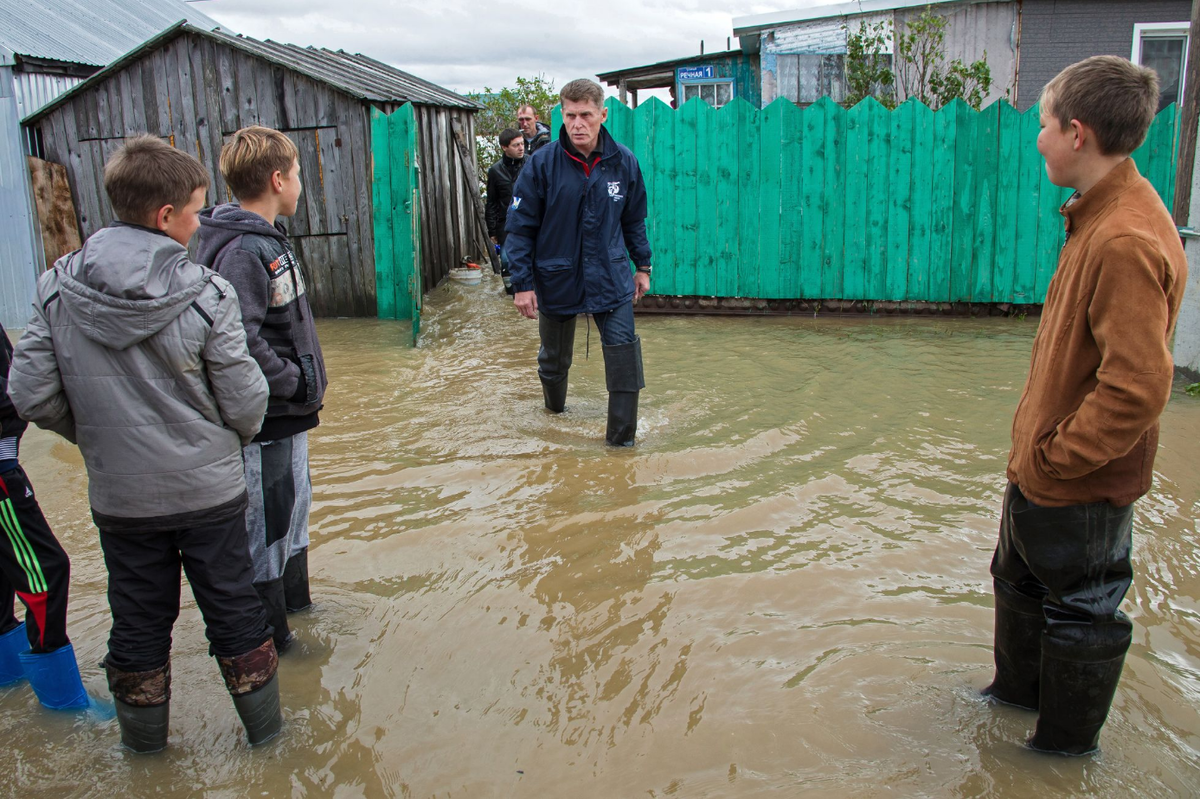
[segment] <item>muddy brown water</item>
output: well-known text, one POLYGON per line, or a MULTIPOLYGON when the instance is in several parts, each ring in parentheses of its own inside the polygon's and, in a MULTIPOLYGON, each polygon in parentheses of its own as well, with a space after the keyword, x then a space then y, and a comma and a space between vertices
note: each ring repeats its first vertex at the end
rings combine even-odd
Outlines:
MULTIPOLYGON (((579 327, 567 414, 545 414, 535 373, 536 324, 519 319, 491 276, 481 287, 443 286, 429 294, 420 347, 403 346, 403 324, 327 319, 319 327, 333 383, 311 445, 315 499, 312 522, 313 611, 293 617, 300 643, 280 662, 286 734, 256 751, 247 747, 188 595, 176 632, 170 749, 160 756, 137 757, 120 750, 115 722, 41 710, 27 688, 0 689, 0 791, 16 796, 648 797, 855 796, 1193 796, 1200 792, 1200 587, 1198 541, 1200 402, 1177 390, 1165 414, 1154 491, 1139 503, 1134 536, 1136 580, 1124 606, 1134 621, 1134 642, 1097 758, 1056 760, 1023 750, 1033 714, 984 704, 976 693, 991 677, 991 592, 987 568, 995 538, 1010 423, 1027 366, 1034 320, 733 318, 638 317, 647 373, 637 448, 616 452, 602 446, 606 397, 598 335, 579 327)), ((30 431, 21 454, 48 516, 73 557, 70 629, 90 691, 107 694, 100 669, 108 628, 104 570, 86 502, 86 481, 78 451, 43 431, 30 431)))

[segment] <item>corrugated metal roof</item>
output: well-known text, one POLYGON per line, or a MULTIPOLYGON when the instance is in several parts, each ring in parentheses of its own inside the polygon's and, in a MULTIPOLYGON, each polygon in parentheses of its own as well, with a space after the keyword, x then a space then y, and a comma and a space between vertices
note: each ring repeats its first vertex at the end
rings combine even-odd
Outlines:
POLYGON ((276 42, 269 40, 261 41, 249 37, 214 31, 210 36, 245 51, 296 70, 316 80, 330 84, 355 97, 376 102, 389 103, 414 102, 420 104, 469 108, 481 108, 479 104, 449 90, 364 55, 276 42))
POLYGON ((7 0, 0 0, 0 46, 20 55, 93 65, 106 65, 178 21, 185 19, 196 27, 211 30, 219 26, 217 22, 181 0, 7 0))
POLYGON ((31 124, 73 97, 84 92, 147 54, 186 33, 204 36, 252 55, 294 70, 356 98, 372 102, 401 104, 410 101, 418 104, 478 109, 483 107, 472 100, 363 55, 259 40, 244 36, 200 29, 185 23, 177 23, 142 44, 23 120, 23 124, 31 124))

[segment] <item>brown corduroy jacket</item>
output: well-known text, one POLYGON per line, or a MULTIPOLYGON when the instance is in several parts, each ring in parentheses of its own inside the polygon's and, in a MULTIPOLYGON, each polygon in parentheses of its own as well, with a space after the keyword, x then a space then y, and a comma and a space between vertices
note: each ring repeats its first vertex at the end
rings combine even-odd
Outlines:
POLYGON ((1060 506, 1106 501, 1115 506, 1125 506, 1149 491, 1158 439, 1158 420, 1169 399, 1174 371, 1169 342, 1177 317, 1187 277, 1186 259, 1175 225, 1151 184, 1141 176, 1131 158, 1117 166, 1087 193, 1063 206, 1068 237, 1049 287, 1032 350, 1030 370, 1014 419, 1007 476, 1033 504, 1060 506))

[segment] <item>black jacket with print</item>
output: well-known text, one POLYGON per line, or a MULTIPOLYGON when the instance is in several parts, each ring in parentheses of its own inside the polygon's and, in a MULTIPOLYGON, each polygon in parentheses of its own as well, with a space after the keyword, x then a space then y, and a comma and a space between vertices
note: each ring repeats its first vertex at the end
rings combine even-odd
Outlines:
POLYGON ((232 203, 201 211, 198 261, 214 270, 234 286, 240 303, 249 351, 265 374, 271 393, 263 429, 254 441, 272 441, 315 427, 327 383, 325 367, 305 286, 303 271, 282 227, 232 203))

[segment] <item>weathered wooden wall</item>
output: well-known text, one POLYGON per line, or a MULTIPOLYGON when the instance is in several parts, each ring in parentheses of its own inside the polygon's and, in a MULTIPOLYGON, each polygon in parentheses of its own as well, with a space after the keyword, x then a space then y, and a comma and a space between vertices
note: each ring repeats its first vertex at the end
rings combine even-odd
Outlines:
POLYGON ((75 209, 72 200, 66 167, 28 155, 27 160, 43 247, 45 269, 50 269, 59 258, 79 248, 81 244, 75 209))
MULTIPOLYGON (((304 191, 297 214, 286 223, 293 243, 306 269, 314 312, 323 316, 376 316, 375 265, 371 182, 369 105, 305 75, 200 35, 184 33, 135 61, 48 114, 35 124, 42 132, 45 160, 65 164, 85 238, 114 219, 103 188, 103 164, 128 135, 144 131, 171 141, 173 145, 197 156, 214 177, 206 200, 215 204, 232 199, 217 167, 221 145, 239 128, 256 123, 283 130, 299 147, 304 191)), ((453 145, 449 121, 452 114, 472 125, 469 110, 420 105, 415 107, 420 122, 424 285, 433 286, 467 255, 477 255, 478 245, 472 246, 471 219, 450 152, 453 145)))

